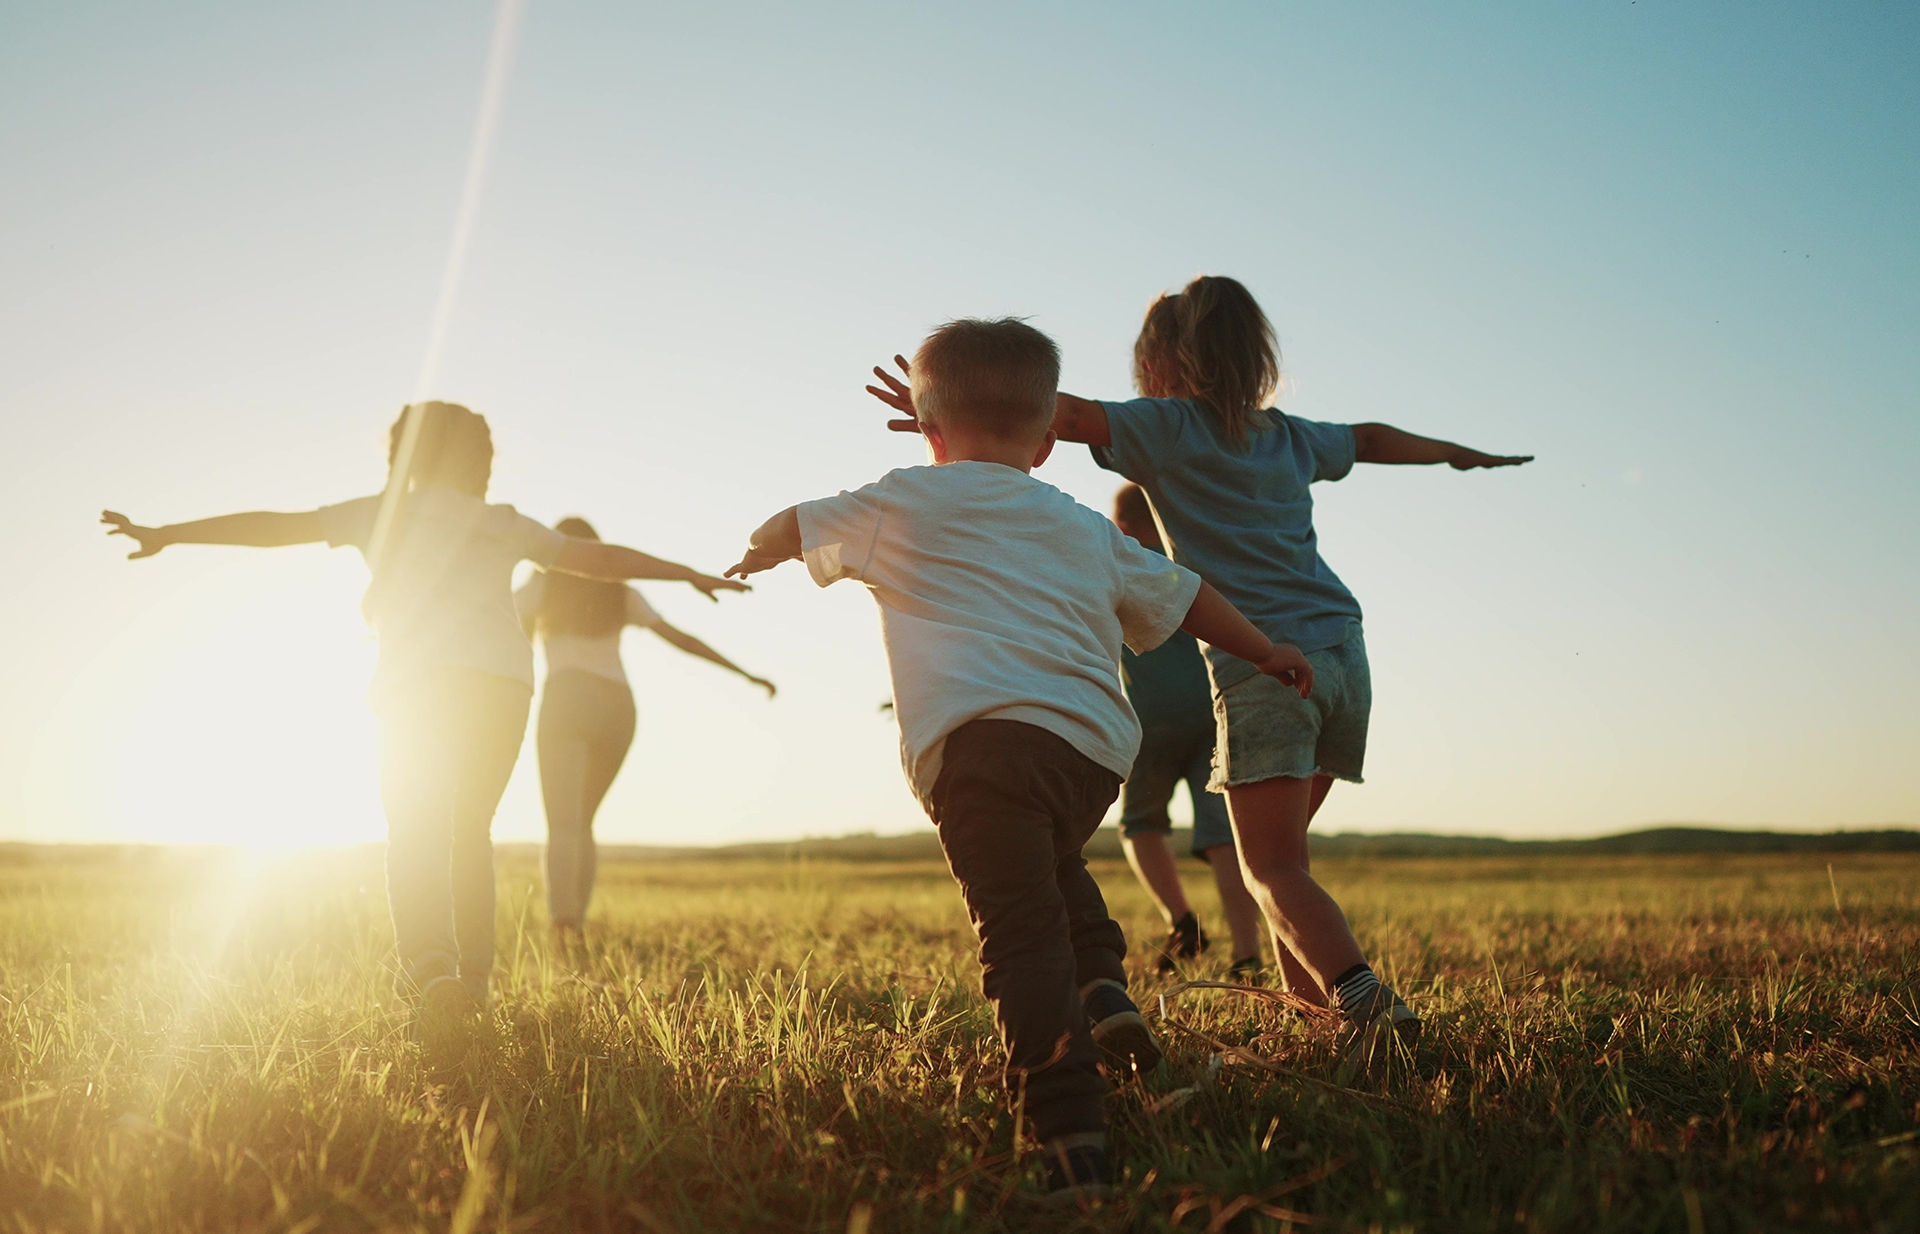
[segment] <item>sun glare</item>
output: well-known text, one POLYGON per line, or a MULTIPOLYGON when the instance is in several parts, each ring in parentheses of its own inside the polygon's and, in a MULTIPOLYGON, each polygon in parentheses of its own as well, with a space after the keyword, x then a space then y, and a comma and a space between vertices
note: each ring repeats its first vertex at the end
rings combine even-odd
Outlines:
POLYGON ((363 699, 375 655, 373 642, 344 627, 339 605, 315 606, 310 584, 238 596, 216 619, 174 632, 174 642, 153 641, 165 654, 125 686, 124 740, 115 767, 111 807, 120 833, 141 842, 231 845, 269 851, 379 839, 383 833, 375 773, 373 722, 363 699))

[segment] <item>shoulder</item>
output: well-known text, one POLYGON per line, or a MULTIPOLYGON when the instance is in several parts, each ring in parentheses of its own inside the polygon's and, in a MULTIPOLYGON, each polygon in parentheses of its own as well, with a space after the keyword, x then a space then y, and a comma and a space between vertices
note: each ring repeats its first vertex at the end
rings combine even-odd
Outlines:
POLYGON ((1123 401, 1102 401, 1101 405, 1108 415, 1110 428, 1117 420, 1133 430, 1179 431, 1200 420, 1205 414, 1198 404, 1190 400, 1173 398, 1143 398, 1123 401))
POLYGON ((1289 415, 1276 409, 1272 413, 1277 427, 1285 432, 1296 453, 1303 454, 1311 461, 1314 480, 1338 480, 1348 474, 1356 461, 1357 446, 1353 428, 1350 424, 1317 421, 1289 415))
POLYGON ((532 560, 544 568, 553 564, 566 544, 567 536, 520 512, 511 504, 485 504, 481 517, 487 532, 507 545, 518 558, 532 560))
POLYGON ((1189 399, 1142 398, 1123 402, 1101 403, 1107 415, 1110 447, 1093 451, 1097 463, 1143 484, 1179 459, 1212 442, 1209 413, 1189 399))

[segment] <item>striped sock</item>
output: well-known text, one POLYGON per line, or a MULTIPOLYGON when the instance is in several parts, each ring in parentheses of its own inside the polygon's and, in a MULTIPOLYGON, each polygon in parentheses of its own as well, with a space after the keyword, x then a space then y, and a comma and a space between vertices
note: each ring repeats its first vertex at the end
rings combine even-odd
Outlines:
POLYGON ((1334 1000, 1336 1009, 1357 1025, 1370 1018, 1377 1005, 1377 999, 1384 988, 1370 966, 1363 962, 1345 971, 1334 981, 1334 1000))

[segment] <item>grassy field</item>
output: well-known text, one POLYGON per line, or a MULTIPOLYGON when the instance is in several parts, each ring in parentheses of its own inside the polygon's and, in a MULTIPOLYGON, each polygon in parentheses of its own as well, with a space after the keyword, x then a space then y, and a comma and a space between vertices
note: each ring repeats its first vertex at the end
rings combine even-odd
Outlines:
MULTIPOLYGON (((19 854, 0 863, 0 1230, 854 1231, 1125 1230, 1920 1230, 1920 856, 1820 855, 1327 861, 1319 867, 1368 947, 1427 1015, 1428 1034, 1412 1064, 1370 1077, 1342 1071, 1328 1029, 1248 995, 1196 990, 1166 1002, 1169 1063, 1110 1099, 1122 1198, 1092 1217, 1060 1216, 1034 1205, 1039 1170, 998 1090, 998 1057, 956 894, 943 869, 927 862, 780 860, 621 861, 605 868, 592 953, 570 964, 547 948, 530 862, 503 861, 499 995, 479 1044, 455 1067, 426 1068, 391 991, 377 857, 368 851, 309 856, 267 867, 205 854, 19 854)), ((1103 864, 1102 881, 1132 938, 1151 940, 1159 928, 1122 866, 1103 864)), ((1134 958, 1145 1007, 1161 989, 1134 958)))

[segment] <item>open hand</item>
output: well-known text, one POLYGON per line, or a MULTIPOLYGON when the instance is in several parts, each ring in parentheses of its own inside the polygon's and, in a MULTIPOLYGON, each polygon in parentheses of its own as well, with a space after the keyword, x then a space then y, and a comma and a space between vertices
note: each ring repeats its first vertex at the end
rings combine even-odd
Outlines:
MULTIPOLYGON (((910 384, 905 384, 881 367, 876 366, 872 371, 884 386, 869 385, 864 388, 875 397, 907 418, 888 421, 887 426, 891 431, 906 432, 920 432, 920 427, 913 403, 910 384)), ((911 381, 910 364, 903 356, 895 355, 894 362, 911 381)))
MULTIPOLYGON (((740 562, 728 568, 724 573, 729 577, 738 577, 743 579, 753 574, 771 569, 789 558, 765 552, 749 547, 740 562)), ((745 584, 732 584, 737 587, 745 584)))
POLYGON ((1310 695, 1313 683, 1313 670, 1305 655, 1293 644, 1275 643, 1269 656, 1257 665, 1259 671, 1296 690, 1301 698, 1306 699, 1310 695))
POLYGON ((1454 470, 1503 467, 1520 465, 1533 461, 1534 456, 1498 456, 1463 448, 1447 461, 1454 470))
POLYGON ((135 525, 124 515, 111 511, 102 511, 100 522, 110 527, 108 535, 124 535, 137 541, 140 547, 128 555, 129 560, 155 555, 171 542, 166 536, 163 529, 135 525))
POLYGON ((709 599, 717 603, 717 593, 721 591, 751 591, 752 587, 742 582, 736 582, 724 577, 697 575, 688 581, 709 599))

